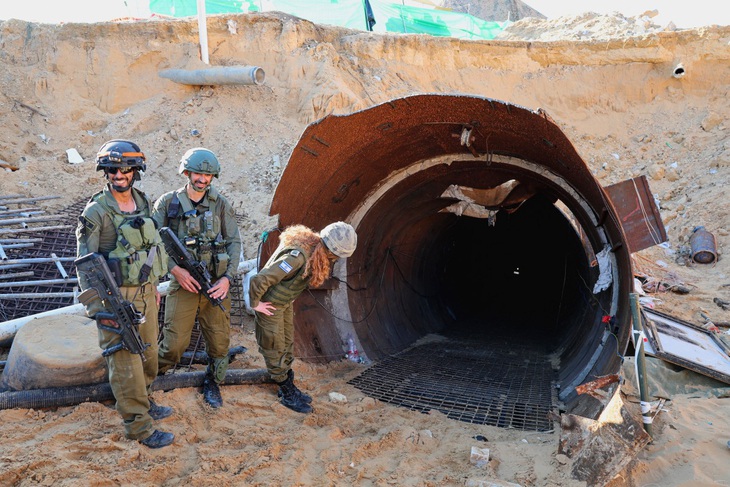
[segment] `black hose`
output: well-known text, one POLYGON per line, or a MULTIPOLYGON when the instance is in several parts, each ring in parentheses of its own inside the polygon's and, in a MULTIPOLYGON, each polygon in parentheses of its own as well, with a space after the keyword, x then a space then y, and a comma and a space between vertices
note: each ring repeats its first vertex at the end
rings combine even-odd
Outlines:
MULTIPOLYGON (((27 409, 34 409, 70 406, 86 402, 99 402, 114 399, 110 386, 107 382, 93 385, 0 392, 0 410, 16 408, 27 409)), ((151 386, 153 391, 160 390, 166 391, 178 388, 202 386, 206 371, 196 371, 170 374, 157 377, 151 386)), ((271 378, 266 369, 229 369, 224 380, 225 385, 255 384, 272 382, 271 378)))

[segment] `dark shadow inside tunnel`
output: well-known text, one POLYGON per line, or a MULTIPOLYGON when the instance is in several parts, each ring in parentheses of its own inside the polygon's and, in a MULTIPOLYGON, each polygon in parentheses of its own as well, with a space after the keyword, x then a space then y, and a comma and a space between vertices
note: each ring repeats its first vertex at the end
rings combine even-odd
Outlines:
POLYGON ((433 273, 423 277, 438 281, 440 307, 446 311, 442 321, 448 326, 442 331, 475 337, 495 336, 513 342, 531 343, 548 353, 555 352, 564 338, 565 328, 576 311, 573 306, 584 303, 581 295, 584 289, 579 275, 587 270, 586 254, 575 231, 561 211, 545 196, 537 196, 525 202, 516 212, 499 211, 493 226, 485 219, 454 216, 453 224, 435 240, 429 260, 434 263, 433 273))
POLYGON ((555 364, 558 387, 569 385, 591 360, 604 330, 600 319, 609 306, 606 295, 594 295, 588 283, 595 282, 597 274, 594 249, 573 209, 580 207, 575 201, 567 201, 560 189, 539 176, 497 165, 467 164, 433 166, 399 182, 369 208, 360 225, 364 250, 362 264, 351 263, 348 273, 360 276, 361 292, 351 292, 349 298, 351 309, 367 319, 356 320, 354 327, 368 357, 379 360, 405 349, 421 338, 432 333, 461 340, 467 339, 483 348, 526 349, 555 364), (519 198, 519 204, 491 206, 493 218, 481 218, 445 211, 455 200, 442 197, 445 187, 456 184, 484 190, 496 187, 518 177, 519 186, 531 188, 519 198))
MULTIPOLYGON (((440 194, 446 182, 429 179, 412 194, 399 193, 399 201, 381 214, 383 201, 371 207, 378 223, 368 240, 373 263, 378 255, 386 255, 381 264, 370 267, 371 279, 365 293, 356 299, 357 305, 372 304, 375 312, 355 327, 368 355, 378 361, 374 370, 351 382, 373 397, 415 409, 435 408, 460 420, 499 425, 508 419, 511 426, 544 429, 545 411, 558 407, 557 400, 561 381, 569 382, 577 372, 575 363, 585 363, 585 348, 572 346, 579 340, 596 340, 598 328, 581 326, 588 320, 597 320, 595 302, 586 282, 592 282, 590 261, 594 252, 587 247, 574 216, 545 185, 514 208, 495 208, 494 218, 478 218, 441 211, 450 201, 427 200, 423 194, 440 194), (419 339, 434 334, 444 339, 442 344, 418 345, 419 339), (467 413, 467 403, 476 408, 467 413), (426 189, 433 184, 438 191, 426 189)), ((448 184, 461 180, 458 171, 452 171, 448 184)))

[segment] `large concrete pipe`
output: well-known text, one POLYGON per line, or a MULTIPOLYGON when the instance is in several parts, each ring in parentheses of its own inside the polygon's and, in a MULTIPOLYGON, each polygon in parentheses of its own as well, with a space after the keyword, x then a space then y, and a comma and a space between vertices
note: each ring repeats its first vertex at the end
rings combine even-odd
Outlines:
POLYGON ((192 85, 259 85, 263 83, 265 79, 265 73, 262 68, 255 66, 220 66, 194 70, 174 69, 168 69, 159 72, 159 76, 181 84, 192 85))
MULTIPOLYGON (((558 126, 544 113, 485 98, 467 96, 419 95, 399 99, 347 116, 329 116, 309 126, 294 149, 275 194, 269 213, 279 216, 280 229, 298 222, 317 229, 339 219, 355 225, 360 240, 355 255, 335 267, 335 277, 319 289, 302 295, 296 302, 296 352, 303 360, 324 361, 341 358, 351 337, 364 355, 376 361, 404 349, 424 335, 460 330, 475 334, 500 334, 510 343, 540 347, 559 364, 557 389, 563 402, 575 399, 574 387, 600 376, 618 371, 631 331, 629 296, 633 283, 630 253, 667 238, 655 208, 641 213, 653 216, 658 238, 647 244, 628 238, 615 206, 558 126)), ((270 237, 262 251, 262 263, 270 255, 278 240, 270 237)), ((641 194, 641 204, 652 207, 651 195, 641 194)), ((631 197, 637 197, 640 184, 632 181, 631 197)))

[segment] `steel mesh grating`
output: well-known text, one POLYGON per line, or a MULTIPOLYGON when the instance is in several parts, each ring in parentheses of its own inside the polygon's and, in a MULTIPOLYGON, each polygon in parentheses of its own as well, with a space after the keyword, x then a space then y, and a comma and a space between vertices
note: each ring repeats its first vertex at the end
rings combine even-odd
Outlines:
POLYGON ((485 346, 481 343, 457 340, 446 340, 417 346, 379 362, 348 382, 370 397, 399 406, 423 412, 438 410, 451 419, 472 423, 534 431, 547 431, 553 427, 548 415, 556 403, 556 394, 553 386, 556 375, 546 354, 533 350, 508 347, 485 346))
MULTIPOLYGON (((28 232, 21 234, 22 238, 37 239, 30 247, 16 248, 8 248, 6 252, 9 259, 50 257, 53 252, 59 257, 76 257, 75 225, 88 200, 87 198, 77 201, 60 211, 60 217, 54 224, 67 226, 69 228, 32 231, 33 226, 44 226, 40 224, 32 225, 28 232)), ((20 271, 32 271, 33 276, 5 279, 1 281, 11 285, 1 291, 8 294, 19 293, 63 293, 72 294, 77 285, 72 279, 65 283, 12 286, 14 281, 59 279, 60 275, 56 263, 31 263, 20 269, 0 269, 0 273, 8 273, 20 271)), ((0 301, 0 322, 27 316, 74 304, 74 296, 46 297, 42 299, 8 298, 0 301)), ((236 275, 230 289, 231 301, 231 326, 243 326, 246 312, 241 277, 236 275)), ((202 348, 204 341, 202 337, 198 338, 200 331, 196 321, 190 348, 194 350, 202 348)), ((61 262, 70 279, 76 277, 76 270, 72 262, 61 262)), ((161 325, 164 320, 164 298, 160 305, 159 321, 161 325)))

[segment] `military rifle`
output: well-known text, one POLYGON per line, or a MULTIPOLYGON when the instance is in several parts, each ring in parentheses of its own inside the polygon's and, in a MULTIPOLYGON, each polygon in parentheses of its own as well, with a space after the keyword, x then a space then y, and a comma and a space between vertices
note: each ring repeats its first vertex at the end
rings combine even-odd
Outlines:
POLYGON ((79 295, 79 300, 85 304, 98 298, 102 300, 106 311, 97 312, 94 317, 98 328, 118 334, 123 339, 120 343, 103 350, 102 355, 106 357, 122 349, 138 355, 145 361, 144 351, 151 345, 144 343, 139 333, 139 326, 145 322, 145 316, 136 309, 133 303, 125 300, 117 284, 116 280, 103 256, 98 253, 90 253, 75 260, 77 274, 84 277, 90 286, 79 295))
POLYGON ((225 313, 226 309, 222 304, 223 300, 219 298, 214 298, 209 294, 209 290, 213 287, 212 276, 204 263, 194 259, 192 255, 169 227, 162 227, 159 232, 168 254, 174 261, 179 266, 187 270, 196 281, 200 284, 201 288, 199 292, 205 296, 212 305, 220 307, 225 313))

